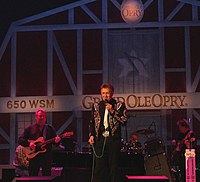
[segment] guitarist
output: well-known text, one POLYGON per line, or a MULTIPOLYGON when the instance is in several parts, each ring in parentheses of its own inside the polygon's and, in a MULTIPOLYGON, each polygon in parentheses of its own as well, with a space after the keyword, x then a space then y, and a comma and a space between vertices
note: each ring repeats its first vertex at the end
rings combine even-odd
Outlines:
POLYGON ((18 143, 22 146, 26 148, 30 148, 31 151, 35 152, 44 150, 46 152, 43 152, 39 153, 32 158, 29 159, 29 175, 32 176, 38 176, 38 174, 41 167, 42 171, 42 175, 45 176, 50 176, 51 174, 52 158, 51 154, 52 144, 46 144, 42 149, 39 144, 42 144, 42 142, 33 142, 35 141, 39 138, 41 137, 44 141, 50 139, 54 138, 55 139, 52 143, 57 144, 59 143, 61 139, 60 137, 56 135, 56 132, 53 126, 46 124, 46 120, 47 116, 46 111, 40 108, 35 112, 35 117, 36 123, 27 127, 24 131, 19 138, 18 143))
POLYGON ((185 182, 186 181, 185 176, 186 176, 185 171, 185 149, 195 149, 196 145, 196 137, 194 133, 190 128, 189 123, 189 121, 185 119, 181 119, 177 122, 177 126, 179 131, 177 138, 178 139, 173 140, 172 143, 172 144, 176 146, 172 156, 172 162, 177 164, 174 164, 178 166, 179 166, 180 172, 180 174, 181 182, 185 182))

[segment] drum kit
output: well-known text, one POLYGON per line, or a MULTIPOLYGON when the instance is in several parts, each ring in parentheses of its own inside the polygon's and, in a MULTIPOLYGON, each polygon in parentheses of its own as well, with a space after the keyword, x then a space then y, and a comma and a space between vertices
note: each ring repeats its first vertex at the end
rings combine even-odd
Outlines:
POLYGON ((132 133, 130 137, 128 142, 123 139, 121 141, 121 152, 132 153, 137 154, 141 154, 145 153, 145 149, 143 149, 142 143, 138 141, 139 137, 142 135, 146 136, 148 139, 150 135, 154 133, 155 132, 151 129, 140 129, 142 130, 137 130, 137 131, 132 133))
POLYGON ((145 172, 146 175, 163 175, 168 177, 170 182, 173 178, 174 180, 174 175, 172 171, 171 170, 169 163, 167 159, 165 148, 162 138, 156 136, 156 129, 152 130, 150 127, 146 129, 137 130, 137 131, 132 133, 129 139, 129 142, 122 140, 121 145, 121 152, 124 152, 128 154, 136 154, 139 158, 139 156, 143 156, 144 160, 144 164, 145 172), (141 137, 142 139, 142 136, 145 136, 145 141, 142 147, 142 143, 140 143, 138 139, 141 137), (153 137, 151 134, 155 134, 153 137))

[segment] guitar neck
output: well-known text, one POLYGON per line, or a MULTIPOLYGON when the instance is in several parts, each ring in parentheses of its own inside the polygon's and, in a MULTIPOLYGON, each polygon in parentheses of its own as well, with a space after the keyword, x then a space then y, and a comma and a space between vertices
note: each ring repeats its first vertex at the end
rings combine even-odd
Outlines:
MULTIPOLYGON (((48 140, 44 141, 42 145, 50 144, 51 143, 55 141, 55 137, 53 138, 52 138, 48 140)), ((73 132, 67 132, 65 133, 60 135, 59 137, 62 138, 65 136, 69 136, 73 135, 73 132)))
POLYGON ((55 137, 53 138, 52 138, 48 140, 44 141, 42 145, 44 145, 52 143, 55 141, 55 137))

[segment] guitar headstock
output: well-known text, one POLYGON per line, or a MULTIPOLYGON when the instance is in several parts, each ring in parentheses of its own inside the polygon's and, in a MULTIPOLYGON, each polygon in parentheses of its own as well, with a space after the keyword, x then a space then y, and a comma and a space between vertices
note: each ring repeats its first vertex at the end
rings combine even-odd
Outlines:
POLYGON ((74 135, 74 132, 72 131, 68 132, 66 132, 61 135, 63 137, 68 137, 74 135))

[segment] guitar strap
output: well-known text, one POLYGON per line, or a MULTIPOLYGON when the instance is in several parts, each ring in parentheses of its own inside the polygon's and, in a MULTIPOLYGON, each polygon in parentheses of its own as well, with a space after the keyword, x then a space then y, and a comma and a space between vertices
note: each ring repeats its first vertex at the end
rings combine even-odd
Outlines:
POLYGON ((44 125, 43 133, 43 137, 44 141, 46 140, 46 136, 47 128, 47 124, 44 125))

